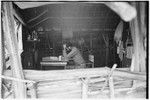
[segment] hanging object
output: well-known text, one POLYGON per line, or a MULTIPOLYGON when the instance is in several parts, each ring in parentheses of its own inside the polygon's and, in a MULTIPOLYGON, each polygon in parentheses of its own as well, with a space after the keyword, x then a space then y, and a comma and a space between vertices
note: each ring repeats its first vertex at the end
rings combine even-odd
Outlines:
POLYGON ((117 54, 118 54, 121 61, 123 60, 123 55, 125 52, 123 46, 123 42, 121 41, 119 41, 119 44, 117 48, 117 54))
POLYGON ((132 59, 133 51, 133 46, 128 46, 126 49, 126 57, 130 59, 132 59))
POLYGON ((114 38, 114 39, 118 45, 118 43, 121 39, 122 41, 122 37, 123 27, 123 21, 120 21, 120 22, 117 27, 115 31, 114 38))

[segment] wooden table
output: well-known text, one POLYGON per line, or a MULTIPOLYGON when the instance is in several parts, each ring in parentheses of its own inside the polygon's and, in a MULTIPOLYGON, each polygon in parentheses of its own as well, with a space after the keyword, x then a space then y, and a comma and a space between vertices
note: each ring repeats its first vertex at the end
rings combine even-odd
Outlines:
POLYGON ((41 69, 43 69, 43 66, 50 66, 48 67, 52 66, 56 66, 61 67, 59 66, 64 66, 64 69, 66 69, 67 61, 42 61, 41 63, 40 61, 41 69))

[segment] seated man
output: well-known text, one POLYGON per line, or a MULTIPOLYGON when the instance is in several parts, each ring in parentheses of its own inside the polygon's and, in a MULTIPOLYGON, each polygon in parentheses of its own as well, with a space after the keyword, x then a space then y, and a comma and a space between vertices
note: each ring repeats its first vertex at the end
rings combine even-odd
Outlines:
POLYGON ((63 44, 63 55, 64 57, 67 61, 71 59, 74 61, 75 65, 76 70, 77 69, 80 68, 85 68, 85 62, 80 52, 76 47, 72 46, 72 44, 70 43, 66 43, 68 44, 63 44))

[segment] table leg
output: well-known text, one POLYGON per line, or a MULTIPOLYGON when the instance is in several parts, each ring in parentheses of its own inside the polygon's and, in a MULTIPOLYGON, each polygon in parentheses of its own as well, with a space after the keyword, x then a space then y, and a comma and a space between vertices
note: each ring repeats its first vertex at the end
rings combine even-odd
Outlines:
POLYGON ((42 64, 40 69, 42 70, 42 64))

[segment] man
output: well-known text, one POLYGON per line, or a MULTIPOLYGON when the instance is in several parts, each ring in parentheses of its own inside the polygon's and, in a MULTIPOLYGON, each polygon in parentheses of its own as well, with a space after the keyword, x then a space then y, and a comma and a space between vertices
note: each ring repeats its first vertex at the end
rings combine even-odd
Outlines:
POLYGON ((72 44, 70 43, 66 43, 68 44, 63 44, 63 55, 64 57, 67 61, 71 59, 73 60, 75 64, 75 68, 77 69, 81 68, 85 68, 85 62, 80 52, 76 47, 72 46, 72 44))

